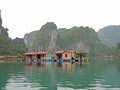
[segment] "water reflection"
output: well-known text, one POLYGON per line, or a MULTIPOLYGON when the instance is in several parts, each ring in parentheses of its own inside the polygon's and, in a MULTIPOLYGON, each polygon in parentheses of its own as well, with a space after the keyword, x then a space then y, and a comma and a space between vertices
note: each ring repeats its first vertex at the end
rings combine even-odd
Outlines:
POLYGON ((56 62, 42 62, 38 65, 39 64, 34 64, 28 65, 30 64, 16 63, 0 63, 0 72, 2 72, 0 75, 0 90, 42 90, 74 90, 81 89, 86 90, 90 89, 94 90, 99 89, 108 89, 113 90, 120 89, 120 61, 116 60, 94 60, 94 61, 83 63, 77 62, 73 63, 69 62, 60 62, 62 63, 56 62), (4 71, 3 69, 4 67, 4 71))
POLYGON ((42 71, 46 70, 46 62, 42 62, 38 64, 35 63, 31 64, 25 64, 25 70, 38 70, 42 71))
POLYGON ((64 70, 73 71, 74 69, 74 64, 69 62, 57 62, 53 65, 55 65, 57 70, 60 71, 64 70))

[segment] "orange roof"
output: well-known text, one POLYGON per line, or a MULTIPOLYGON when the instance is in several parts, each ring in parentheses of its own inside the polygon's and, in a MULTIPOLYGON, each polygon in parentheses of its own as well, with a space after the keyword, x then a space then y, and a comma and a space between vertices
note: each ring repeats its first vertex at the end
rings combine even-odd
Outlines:
POLYGON ((46 54, 48 53, 44 52, 40 51, 42 52, 36 52, 36 54, 46 54))
POLYGON ((27 53, 23 53, 26 55, 35 55, 35 52, 25 52, 27 53))
POLYGON ((55 52, 57 53, 55 54, 60 54, 64 52, 64 50, 59 50, 55 52))
POLYGON ((46 54, 46 52, 27 52, 23 54, 27 55, 31 55, 40 54, 46 54))
POLYGON ((69 52, 70 53, 74 52, 74 50, 60 50, 55 52, 57 53, 55 54, 61 54, 65 52, 69 52))
POLYGON ((71 53, 75 51, 73 50, 67 50, 67 52, 71 52, 71 53))

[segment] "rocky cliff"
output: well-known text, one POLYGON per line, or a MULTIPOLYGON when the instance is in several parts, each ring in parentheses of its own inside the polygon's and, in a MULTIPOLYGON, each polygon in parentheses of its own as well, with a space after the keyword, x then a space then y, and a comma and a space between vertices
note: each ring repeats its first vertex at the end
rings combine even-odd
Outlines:
POLYGON ((32 50, 33 49, 35 51, 41 51, 54 52, 56 49, 56 44, 57 30, 57 26, 52 22, 48 22, 50 23, 47 23, 41 27, 41 28, 38 32, 33 42, 32 50))
POLYGON ((8 29, 3 27, 2 24, 1 11, 0 9, 0 36, 4 37, 8 37, 8 31, 7 33, 8 29))
POLYGON ((31 51, 33 43, 34 38, 35 40, 36 35, 38 32, 39 31, 35 31, 25 34, 24 38, 24 42, 29 52, 30 51, 31 51))

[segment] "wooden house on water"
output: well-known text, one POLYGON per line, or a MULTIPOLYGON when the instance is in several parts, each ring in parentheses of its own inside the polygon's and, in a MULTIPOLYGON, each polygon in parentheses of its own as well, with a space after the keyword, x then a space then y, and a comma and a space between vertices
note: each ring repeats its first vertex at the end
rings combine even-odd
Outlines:
POLYGON ((56 56, 56 60, 59 60, 57 59, 62 60, 71 60, 72 58, 72 56, 73 58, 75 54, 74 50, 58 50, 60 51, 56 51, 55 56, 56 56))
POLYGON ((35 52, 26 52, 25 54, 24 52, 25 60, 34 59, 35 57, 35 52))
POLYGON ((76 60, 88 60, 89 58, 89 53, 86 53, 76 52, 75 56, 76 54, 76 60))
POLYGON ((90 51, 89 44, 87 42, 81 41, 77 44, 77 45, 75 49, 76 53, 75 54, 76 60, 79 61, 80 60, 81 61, 85 61, 89 59, 89 55, 90 51))
POLYGON ((73 60, 80 61, 78 60, 85 61, 89 59, 89 53, 85 52, 84 53, 80 52, 77 52, 73 50, 60 50, 55 53, 56 60, 73 60))
POLYGON ((37 60, 40 59, 45 60, 46 58, 46 54, 48 53, 44 52, 27 52, 23 55, 25 55, 25 59, 27 60, 30 59, 34 59, 32 60, 37 59, 37 60))
POLYGON ((39 60, 37 59, 46 60, 46 54, 48 53, 44 52, 36 52, 36 59, 39 60))

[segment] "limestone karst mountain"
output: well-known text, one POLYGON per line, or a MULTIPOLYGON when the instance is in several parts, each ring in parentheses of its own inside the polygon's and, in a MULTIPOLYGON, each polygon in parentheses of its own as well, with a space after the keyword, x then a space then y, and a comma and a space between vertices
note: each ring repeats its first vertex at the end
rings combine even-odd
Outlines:
POLYGON ((98 35, 102 43, 106 44, 108 47, 116 47, 117 44, 120 43, 120 25, 116 26, 117 25, 110 25, 112 26, 107 26, 103 28, 98 31, 98 35))
MULTIPOLYGON (((30 52, 31 50, 34 51, 46 51, 51 53, 55 53, 56 50, 71 50, 71 49, 76 51, 79 52, 85 52, 89 53, 90 51, 90 54, 95 56, 96 55, 103 55, 108 54, 109 50, 105 45, 101 43, 99 38, 97 34, 94 29, 87 27, 82 27, 84 26, 78 27, 74 27, 69 29, 63 28, 58 29, 56 25, 52 22, 49 22, 47 23, 41 27, 41 29, 37 31, 33 32, 32 32, 29 34, 27 34, 28 36, 33 35, 33 38, 32 36, 26 39, 27 38, 24 38, 26 42, 29 42, 31 46, 29 48, 30 52)), ((27 46, 29 46, 28 43, 27 46)))

